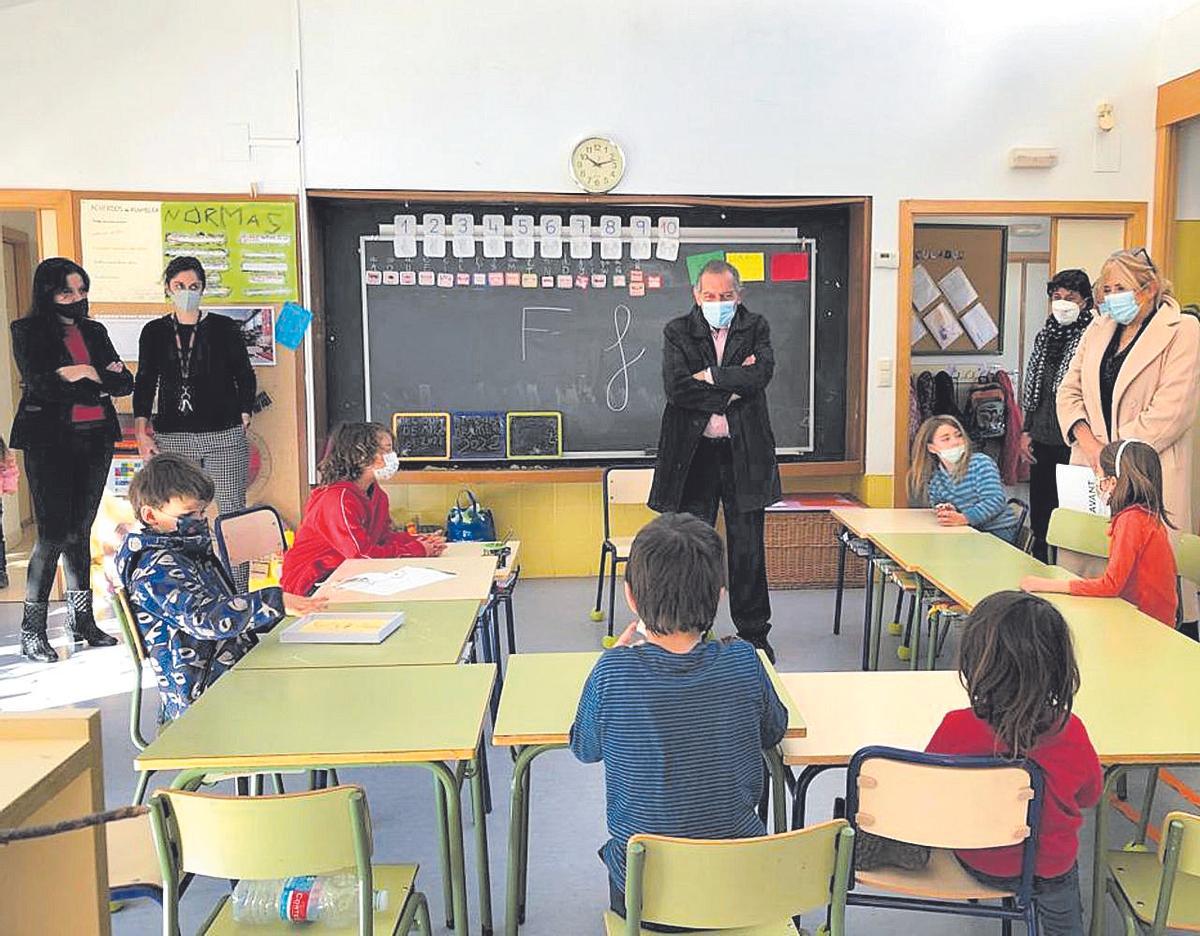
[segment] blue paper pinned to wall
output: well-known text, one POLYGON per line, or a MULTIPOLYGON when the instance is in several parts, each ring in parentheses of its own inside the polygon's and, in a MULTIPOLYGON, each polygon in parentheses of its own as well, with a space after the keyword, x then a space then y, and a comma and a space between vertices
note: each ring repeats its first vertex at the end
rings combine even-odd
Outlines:
POLYGON ((276 322, 275 341, 294 352, 303 342, 305 333, 312 321, 313 316, 311 312, 294 302, 287 302, 283 307, 276 322))

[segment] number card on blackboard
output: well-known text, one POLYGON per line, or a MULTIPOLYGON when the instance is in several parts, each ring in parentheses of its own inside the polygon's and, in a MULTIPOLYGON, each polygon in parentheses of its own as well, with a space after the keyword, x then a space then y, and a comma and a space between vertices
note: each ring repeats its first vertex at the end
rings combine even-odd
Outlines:
POLYGON ((507 417, 507 438, 508 458, 513 459, 526 459, 556 457, 562 456, 562 414, 558 412, 508 412, 507 417))
POLYGON ((505 425, 505 414, 498 412, 456 412, 451 414, 451 454, 454 459, 472 460, 485 459, 504 459, 506 450, 505 425))
POLYGON ((396 453, 401 461, 450 460, 450 414, 446 412, 402 412, 393 414, 393 431, 396 453))

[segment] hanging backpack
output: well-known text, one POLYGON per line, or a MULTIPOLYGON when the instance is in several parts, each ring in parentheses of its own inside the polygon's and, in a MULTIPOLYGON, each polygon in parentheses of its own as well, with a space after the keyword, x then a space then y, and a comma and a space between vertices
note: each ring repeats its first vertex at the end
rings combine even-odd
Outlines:
POLYGON ((448 513, 445 529, 447 542, 474 541, 490 542, 496 540, 496 529, 492 510, 480 506, 475 496, 471 491, 464 489, 456 498, 455 504, 448 513), (470 505, 463 507, 460 503, 463 493, 467 496, 470 505))
POLYGON ((981 440, 1004 438, 1006 431, 1006 408, 1004 391, 998 383, 982 379, 970 390, 967 406, 966 419, 968 432, 972 439, 981 440))

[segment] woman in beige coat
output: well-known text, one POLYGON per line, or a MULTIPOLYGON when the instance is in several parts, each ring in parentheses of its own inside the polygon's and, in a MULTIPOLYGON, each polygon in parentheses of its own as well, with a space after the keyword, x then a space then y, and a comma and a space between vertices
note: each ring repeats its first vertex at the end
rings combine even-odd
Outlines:
MULTIPOLYGON (((1165 506, 1176 529, 1194 532, 1191 505, 1192 427, 1200 397, 1200 321, 1182 313, 1167 281, 1162 278, 1144 248, 1114 252, 1103 265, 1093 293, 1101 314, 1085 332, 1057 394, 1057 413, 1067 441, 1072 447, 1072 464, 1087 464, 1099 471, 1099 451, 1108 441, 1134 439, 1148 443, 1158 451, 1162 465, 1165 506)), ((1183 620, 1194 634, 1198 615, 1196 587, 1184 586, 1183 620)))

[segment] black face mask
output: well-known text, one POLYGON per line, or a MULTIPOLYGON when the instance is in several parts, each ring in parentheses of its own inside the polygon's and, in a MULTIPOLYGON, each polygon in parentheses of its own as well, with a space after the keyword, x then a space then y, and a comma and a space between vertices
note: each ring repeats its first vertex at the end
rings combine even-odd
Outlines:
POLYGON ((84 298, 75 302, 66 304, 56 304, 55 309, 56 313, 61 316, 77 322, 88 315, 88 299, 84 298))

